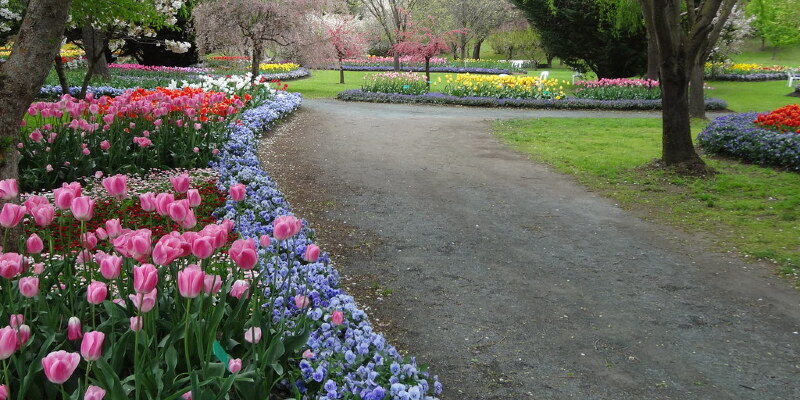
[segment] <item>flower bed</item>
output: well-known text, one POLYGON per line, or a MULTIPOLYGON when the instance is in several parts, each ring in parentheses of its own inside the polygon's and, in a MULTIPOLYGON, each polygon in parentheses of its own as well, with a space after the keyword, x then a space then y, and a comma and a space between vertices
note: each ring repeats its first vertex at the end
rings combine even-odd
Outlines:
MULTIPOLYGON (((446 95, 465 98, 474 98, 523 99, 562 99, 565 95, 557 79, 541 80, 537 77, 504 75, 500 76, 475 75, 470 74, 457 74, 454 79, 450 74, 445 76, 445 84, 441 92, 446 95)), ((442 82, 441 77, 433 86, 439 86, 442 82)))
POLYGON ((238 112, 250 97, 228 96, 224 93, 188 88, 173 90, 160 88, 156 90, 129 90, 114 98, 89 96, 83 101, 65 95, 59 102, 34 102, 28 109, 29 116, 18 147, 22 156, 20 163, 21 182, 26 190, 40 190, 91 175, 98 171, 108 174, 125 173, 142 173, 152 168, 181 168, 202 167, 207 165, 221 139, 221 129, 228 119, 238 112))
MULTIPOLYGON (((430 72, 435 73, 462 73, 485 74, 510 74, 515 72, 509 69, 487 68, 457 67, 436 67, 430 66, 430 72)), ((347 71, 394 71, 393 67, 389 66, 344 66, 343 69, 347 71)), ((400 70, 407 72, 425 72, 425 68, 421 67, 401 66, 400 70)), ((332 67, 327 68, 338 70, 338 67, 332 67)))
POLYGON ((286 81, 304 78, 310 76, 310 71, 306 68, 300 67, 293 70, 287 72, 271 73, 263 73, 260 75, 268 80, 275 80, 286 81))
POLYGON ((720 117, 711 122, 698 136, 697 142, 707 153, 731 156, 760 165, 784 168, 794 171, 800 171, 800 134, 791 132, 781 133, 775 130, 759 126, 754 122, 766 114, 750 113, 743 113, 720 117))
POLYGON ((756 64, 749 64, 739 63, 735 64, 715 63, 707 63, 705 66, 705 75, 707 80, 726 81, 756 81, 779 80, 787 79, 787 67, 783 66, 764 66, 756 64))
MULTIPOLYGON (((108 96, 115 97, 120 95, 131 88, 123 88, 108 86, 87 86, 87 92, 97 97, 104 96, 108 96)), ((39 96, 48 98, 59 97, 63 94, 62 87, 57 85, 43 85, 39 92, 39 96)), ((74 97, 80 93, 81 87, 75 86, 70 86, 70 95, 74 97)))
POLYGON ((389 93, 416 94, 422 94, 427 92, 426 77, 423 75, 411 72, 386 72, 382 73, 366 75, 362 84, 362 90, 366 92, 389 93))
MULTIPOLYGON (((543 109, 574 109, 627 110, 661 110, 661 100, 604 100, 582 99, 568 97, 557 100, 553 99, 517 99, 486 97, 461 97, 445 95, 440 93, 429 93, 422 95, 412 95, 377 93, 370 93, 357 89, 340 92, 337 96, 338 99, 346 101, 356 101, 386 103, 401 103, 434 104, 492 107, 530 108, 543 109)), ((706 110, 723 110, 727 107, 727 103, 720 99, 708 98, 706 102, 706 110)))
POLYGON ((178 67, 156 66, 147 66, 139 64, 117 64, 111 63, 107 66, 112 69, 135 71, 163 72, 186 73, 191 73, 200 74, 212 72, 209 68, 189 67, 178 67))
POLYGON ((580 98, 602 100, 629 100, 634 99, 657 100, 661 98, 661 93, 659 82, 655 80, 643 79, 608 79, 604 78, 596 81, 579 81, 575 83, 574 96, 580 98))
POLYGON ((296 69, 300 67, 300 65, 294 63, 288 62, 284 62, 282 63, 265 63, 259 64, 259 71, 264 74, 285 73, 296 69))
MULTIPOLYGON (((304 222, 297 236, 280 244, 287 255, 279 260, 272 258, 262 265, 266 275, 272 277, 281 291, 304 295, 310 299, 307 314, 310 318, 311 328, 307 343, 308 350, 290 372, 290 379, 285 383, 298 389, 297 398, 331 399, 340 398, 382 399, 386 398, 415 399, 427 398, 428 393, 438 394, 442 387, 435 378, 430 382, 424 369, 416 365, 414 358, 403 358, 381 335, 374 332, 364 312, 358 308, 352 297, 345 295, 340 285, 338 275, 324 256, 316 263, 306 263, 301 261, 310 245, 313 233, 304 222)), ((223 191, 235 184, 244 183, 246 187, 246 200, 239 204, 230 201, 221 211, 220 217, 234 220, 237 231, 244 237, 255 237, 265 234, 275 234, 277 228, 274 223, 277 217, 289 214, 289 206, 267 173, 260 168, 256 154, 258 133, 264 131, 276 116, 289 111, 299 105, 300 98, 298 94, 280 93, 270 105, 245 111, 242 116, 242 124, 234 126, 230 141, 221 149, 219 162, 215 164, 220 174, 220 184, 223 191)), ((297 306, 289 296, 272 310, 274 320, 296 313, 297 306)))

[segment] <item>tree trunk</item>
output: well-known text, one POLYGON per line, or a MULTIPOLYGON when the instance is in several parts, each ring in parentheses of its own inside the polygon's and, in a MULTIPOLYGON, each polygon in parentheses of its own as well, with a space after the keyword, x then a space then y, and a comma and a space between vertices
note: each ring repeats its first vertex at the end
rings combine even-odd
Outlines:
POLYGON ((703 169, 704 163, 697 154, 693 146, 690 127, 687 70, 675 57, 663 57, 661 68, 662 107, 663 130, 662 141, 662 159, 665 164, 671 166, 684 166, 691 170, 703 169))
POLYGON ((259 68, 263 55, 263 50, 261 42, 254 42, 252 51, 251 68, 251 83, 255 82, 256 77, 259 75, 259 68))
POLYGON ((343 64, 343 60, 340 56, 339 61, 339 65, 340 79, 339 83, 342 84, 346 83, 345 82, 343 64))
POLYGON ((99 76, 105 79, 110 79, 111 76, 105 55, 104 37, 104 33, 95 29, 88 24, 82 27, 82 38, 84 45, 84 49, 87 57, 88 69, 92 75, 99 76))
MULTIPOLYGON (((27 8, 10 55, 5 63, 0 64, 0 108, 0 179, 19 179, 19 153, 14 145, 20 138, 20 122, 42 85, 50 69, 50 61, 57 56, 68 15, 71 0, 30 0, 27 4, 27 8)), ((20 228, 9 232, 9 246, 4 247, 3 251, 14 251, 18 249, 15 244, 22 240, 22 232, 20 228)))
POLYGON ((426 84, 427 90, 430 91, 430 85, 431 81, 430 74, 430 58, 432 57, 425 57, 425 64, 426 84))
POLYGON ((59 54, 54 59, 54 65, 59 81, 59 83, 62 89, 62 94, 69 94, 69 86, 67 78, 64 69, 62 60, 59 54))
POLYGON ((692 70, 690 71, 689 92, 689 114, 691 118, 699 118, 706 119, 705 110, 705 102, 703 85, 704 81, 704 61, 696 61, 692 66, 692 70))
POLYGON ((646 79, 659 80, 659 65, 660 63, 658 49, 654 39, 648 38, 647 59, 647 70, 646 74, 644 78, 646 79))
POLYGON ((476 42, 473 47, 472 58, 475 59, 480 59, 481 47, 484 40, 485 39, 476 39, 476 42))
POLYGON ((393 56, 393 68, 395 72, 399 72, 400 70, 400 56, 399 54, 395 52, 395 53, 393 56))
POLYGON ((462 60, 466 59, 467 53, 467 44, 466 35, 460 33, 459 38, 459 47, 460 57, 462 60))

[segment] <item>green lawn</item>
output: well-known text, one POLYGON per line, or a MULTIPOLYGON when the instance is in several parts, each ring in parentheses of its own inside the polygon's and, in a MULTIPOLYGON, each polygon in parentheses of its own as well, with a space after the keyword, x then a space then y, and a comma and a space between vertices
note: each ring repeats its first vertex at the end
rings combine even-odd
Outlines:
POLYGON ((739 82, 707 81, 706 86, 714 89, 704 91, 707 97, 711 97, 720 98, 726 101, 730 110, 738 112, 745 112, 754 111, 761 112, 770 111, 776 108, 791 104, 800 103, 800 98, 787 96, 794 91, 794 88, 788 87, 786 79, 778 81, 750 82, 739 82))
MULTIPOLYGON (((695 232, 710 234, 722 251, 737 250, 748 256, 773 260, 780 266, 780 271, 800 283, 800 222, 800 180, 797 173, 783 172, 728 160, 705 157, 706 162, 718 171, 717 175, 706 179, 681 176, 658 169, 644 168, 647 163, 660 156, 661 122, 657 119, 577 119, 540 119, 507 121, 496 123, 495 133, 516 150, 530 155, 533 159, 550 164, 560 171, 574 175, 583 184, 612 198, 625 208, 636 210, 647 218, 695 232)), ((703 120, 693 123, 693 131, 698 132, 704 124, 703 120)))
POLYGON ((800 66, 800 45, 786 46, 777 49, 773 58, 772 48, 768 46, 766 50, 761 50, 761 44, 760 40, 754 39, 747 42, 742 53, 730 56, 736 63, 753 63, 765 65, 782 65, 794 67, 800 66))

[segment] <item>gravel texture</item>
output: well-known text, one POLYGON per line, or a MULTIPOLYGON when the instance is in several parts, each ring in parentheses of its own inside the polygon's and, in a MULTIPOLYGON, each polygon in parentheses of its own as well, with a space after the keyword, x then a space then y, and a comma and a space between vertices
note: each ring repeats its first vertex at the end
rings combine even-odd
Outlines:
POLYGON ((765 265, 744 263, 733 255, 711 252, 703 239, 644 221, 552 170, 504 147, 490 132, 491 121, 498 118, 619 116, 626 117, 659 116, 653 113, 567 112, 347 103, 330 100, 306 100, 298 114, 261 142, 261 159, 297 211, 318 230, 323 248, 331 253, 353 294, 365 305, 376 327, 383 329, 396 345, 429 366, 446 387, 441 399, 800 399, 800 294, 765 265))

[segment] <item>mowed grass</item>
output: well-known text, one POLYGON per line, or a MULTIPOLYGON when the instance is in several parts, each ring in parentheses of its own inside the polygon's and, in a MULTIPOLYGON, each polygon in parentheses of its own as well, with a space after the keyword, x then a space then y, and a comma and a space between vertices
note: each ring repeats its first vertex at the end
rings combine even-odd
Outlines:
POLYGON ((737 112, 767 112, 786 105, 800 103, 800 98, 787 95, 794 92, 794 88, 787 86, 787 80, 781 80, 779 81, 749 82, 707 81, 705 86, 709 86, 714 89, 704 91, 707 97, 721 98, 728 103, 728 109, 737 112))
MULTIPOLYGON (((646 166, 654 159, 660 157, 661 135, 661 121, 657 119, 545 119, 503 121, 495 124, 495 133, 516 150, 530 155, 533 159, 553 165, 557 170, 574 175, 581 183, 613 199, 625 208, 633 210, 651 220, 676 226, 691 232, 707 234, 713 238, 721 251, 739 251, 747 257, 771 260, 777 264, 781 273, 800 283, 800 175, 713 157, 703 159, 719 173, 707 178, 687 177, 646 166)), ((694 121, 692 131, 699 132, 706 122, 694 121)))

